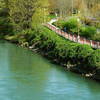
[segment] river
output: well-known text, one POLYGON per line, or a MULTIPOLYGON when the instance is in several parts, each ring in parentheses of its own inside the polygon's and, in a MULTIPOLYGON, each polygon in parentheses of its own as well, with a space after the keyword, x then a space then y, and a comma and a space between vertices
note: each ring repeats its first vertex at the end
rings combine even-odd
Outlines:
POLYGON ((78 75, 67 71, 63 68, 62 67, 51 63, 51 62, 40 55, 36 53, 34 53, 26 49, 24 49, 8 42, 0 41, 0 100, 100 100, 100 83, 93 80, 87 79, 78 75))

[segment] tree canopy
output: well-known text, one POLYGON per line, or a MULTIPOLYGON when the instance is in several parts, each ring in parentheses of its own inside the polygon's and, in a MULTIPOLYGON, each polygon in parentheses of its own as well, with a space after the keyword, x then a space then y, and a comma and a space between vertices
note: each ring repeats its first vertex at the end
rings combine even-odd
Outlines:
POLYGON ((100 0, 0 0, 0 12, 1 16, 4 14, 8 14, 8 16, 12 24, 13 24, 14 30, 19 32, 20 31, 24 29, 33 28, 31 27, 36 27, 40 24, 46 22, 48 19, 48 17, 47 17, 50 13, 57 14, 61 17, 71 16, 74 13, 80 13, 80 15, 85 16, 91 16, 95 17, 100 18, 99 15, 100 17, 100 0))

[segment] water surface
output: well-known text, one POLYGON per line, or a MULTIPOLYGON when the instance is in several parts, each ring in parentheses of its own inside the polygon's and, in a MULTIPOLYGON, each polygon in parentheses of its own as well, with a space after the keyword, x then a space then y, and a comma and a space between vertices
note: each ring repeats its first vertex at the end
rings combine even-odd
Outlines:
POLYGON ((15 45, 2 41, 0 43, 0 100, 100 100, 100 85, 99 83, 89 79, 84 78, 79 75, 69 72, 68 72, 63 68, 57 65, 53 64, 49 61, 44 58, 40 55, 32 52, 26 49, 24 49, 15 45))

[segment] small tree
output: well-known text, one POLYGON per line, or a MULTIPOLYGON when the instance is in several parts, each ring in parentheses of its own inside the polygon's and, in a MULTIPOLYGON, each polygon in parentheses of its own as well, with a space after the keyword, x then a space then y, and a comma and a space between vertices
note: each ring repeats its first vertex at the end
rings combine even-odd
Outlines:
POLYGON ((48 8, 49 4, 48 0, 41 0, 43 1, 39 0, 36 2, 36 7, 35 12, 32 17, 32 27, 35 28, 35 29, 40 27, 40 24, 47 22, 48 18, 48 13, 49 15, 48 8))
POLYGON ((20 30, 31 28, 32 17, 35 10, 35 5, 34 5, 36 1, 37 0, 8 0, 9 2, 9 6, 8 4, 9 10, 10 19, 13 24, 15 31, 22 31, 20 30))

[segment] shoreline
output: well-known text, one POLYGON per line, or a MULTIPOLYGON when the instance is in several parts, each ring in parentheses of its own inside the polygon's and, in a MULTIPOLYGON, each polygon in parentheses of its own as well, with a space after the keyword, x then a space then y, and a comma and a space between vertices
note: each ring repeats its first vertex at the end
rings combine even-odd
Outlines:
POLYGON ((22 46, 16 43, 11 42, 13 41, 6 40, 6 41, 18 46, 22 47, 24 49, 25 48, 31 51, 39 54, 49 60, 50 60, 51 63, 59 65, 64 68, 67 70, 65 71, 68 71, 81 75, 81 77, 83 77, 94 80, 100 82, 100 78, 98 77, 99 78, 94 77, 96 76, 91 73, 87 74, 85 74, 78 70, 80 69, 76 68, 78 67, 74 65, 66 65, 61 63, 56 59, 51 60, 53 59, 49 59, 51 58, 47 55, 49 54, 44 53, 44 52, 39 50, 39 48, 31 48, 30 46, 26 47, 27 46, 22 46))
MULTIPOLYGON (((82 76, 82 77, 89 78, 89 79, 92 79, 97 81, 100 82, 100 78, 99 78, 100 76, 97 78, 94 74, 90 73, 89 74, 84 74, 84 73, 82 73, 82 71, 80 69, 77 68, 77 65, 71 65, 70 63, 69 65, 64 64, 59 62, 57 59, 54 59, 52 60, 52 59, 51 60, 47 53, 47 54, 42 51, 39 50, 39 48, 32 48, 31 50, 30 47, 25 47, 26 48, 29 50, 33 52, 35 52, 43 56, 47 59, 51 61, 51 63, 57 64, 63 67, 63 68, 65 68, 67 71, 73 72, 82 76)), ((18 45, 22 47, 21 45, 18 45)), ((23 47, 24 48, 24 47, 23 47)))
MULTIPOLYGON (((19 46, 27 48, 33 52, 36 52, 40 54, 48 59, 53 63, 55 63, 62 66, 62 67, 66 68, 66 70, 76 73, 77 73, 85 77, 100 81, 100 70, 99 66, 97 67, 93 67, 89 65, 87 65, 88 63, 86 60, 88 58, 83 58, 86 59, 81 61, 81 59, 77 58, 77 56, 81 55, 79 51, 78 50, 79 54, 75 51, 74 50, 71 46, 71 52, 69 53, 74 53, 74 52, 78 54, 79 55, 75 56, 76 58, 75 59, 72 55, 73 58, 71 59, 67 57, 68 55, 66 56, 65 53, 66 53, 70 52, 65 50, 67 49, 70 50, 70 49, 66 48, 65 45, 66 43, 68 43, 67 46, 73 45, 72 44, 77 46, 81 51, 82 53, 83 49, 88 51, 86 51, 87 55, 89 52, 92 53, 96 51, 93 50, 89 47, 87 45, 85 46, 79 44, 73 43, 67 40, 65 40, 61 37, 54 34, 54 36, 58 36, 57 37, 57 39, 60 38, 58 39, 63 40, 56 44, 57 45, 59 46, 59 43, 61 43, 60 46, 61 44, 60 48, 57 48, 55 45, 55 43, 59 40, 55 41, 56 37, 53 40, 52 36, 50 37, 51 36, 46 37, 48 36, 44 35, 48 33, 44 31, 43 30, 43 34, 42 32, 38 34, 39 33, 35 34, 37 36, 34 36, 33 32, 32 35, 33 36, 35 37, 31 39, 33 40, 31 41, 35 41, 31 43, 31 42, 29 39, 26 43, 25 41, 20 42, 18 41, 22 40, 17 37, 12 39, 13 38, 8 39, 6 38, 4 39, 12 43, 19 45, 19 46), (59 49, 64 50, 63 52, 61 51, 61 55, 57 53, 59 53, 60 52, 59 49), (62 52, 63 54, 64 52, 64 58, 62 54, 62 52), (37 41, 37 39, 38 35, 39 37, 37 41), (70 62, 74 60, 75 60, 74 62, 70 62), (20 40, 15 40, 18 39, 20 40), (54 44, 52 43, 55 42, 54 44), (64 43, 62 42, 65 42, 65 44, 64 43), (50 38, 50 42, 49 40, 50 38), (55 50, 56 48, 56 52, 55 50), (92 52, 90 51, 92 50, 92 52), (86 61, 86 63, 84 62, 86 61)), ((18 37, 22 37, 25 39, 27 38, 23 36, 26 35, 28 38, 27 34, 21 35, 18 37)), ((51 34, 53 34, 51 31, 52 30, 48 30, 50 31, 49 35, 51 34)), ((83 55, 82 55, 81 58, 85 56, 83 55)), ((69 55, 70 57, 71 55, 71 54, 69 55)), ((28 35, 30 36, 29 33, 28 35)), ((74 48, 76 49, 75 46, 74 48)))

